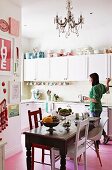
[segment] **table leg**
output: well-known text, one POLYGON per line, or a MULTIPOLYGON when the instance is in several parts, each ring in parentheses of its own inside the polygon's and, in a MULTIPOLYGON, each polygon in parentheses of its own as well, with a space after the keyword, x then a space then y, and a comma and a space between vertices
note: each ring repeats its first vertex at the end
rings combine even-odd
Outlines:
POLYGON ((60 166, 60 170, 66 170, 66 154, 61 154, 60 166))
POLYGON ((26 160, 27 166, 27 170, 31 170, 31 147, 26 147, 26 160))

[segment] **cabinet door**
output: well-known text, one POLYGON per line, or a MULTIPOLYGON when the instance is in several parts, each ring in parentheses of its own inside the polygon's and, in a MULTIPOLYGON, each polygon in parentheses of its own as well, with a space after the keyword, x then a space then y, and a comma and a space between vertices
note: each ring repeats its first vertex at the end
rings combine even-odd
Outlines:
POLYGON ((36 73, 35 70, 36 64, 35 59, 24 59, 24 81, 35 81, 36 77, 36 73))
POLYGON ((108 77, 112 79, 112 54, 108 54, 108 77))
MULTIPOLYGON (((104 106, 101 114, 101 118, 104 119, 106 118, 104 117, 108 117, 108 108, 107 107, 105 108, 104 106)), ((106 133, 107 135, 109 130, 108 129, 109 120, 108 120, 105 125, 104 128, 104 129, 106 133)))
POLYGON ((112 68, 111 70, 112 64, 112 54, 107 54, 107 73, 108 73, 107 77, 110 78, 112 77, 112 68))
POLYGON ((108 116, 109 118, 108 130, 108 134, 111 138, 112 140, 112 108, 109 108, 108 116))
POLYGON ((73 81, 79 81, 86 80, 87 78, 87 57, 82 55, 83 56, 75 56, 71 57, 71 55, 68 59, 68 80, 73 81))
POLYGON ((58 81, 62 81, 67 80, 67 58, 65 57, 58 57, 54 58, 50 58, 50 80, 58 81))
POLYGON ((49 79, 49 58, 42 58, 38 59, 38 67, 36 67, 37 72, 35 73, 37 74, 36 79, 40 81, 48 81, 49 79))
POLYGON ((29 103, 22 103, 21 106, 21 130, 26 130, 24 129, 29 128, 29 124, 28 115, 28 110, 31 110, 31 104, 29 103))
POLYGON ((100 74, 99 75, 100 80, 105 80, 106 79, 108 74, 107 67, 107 55, 105 54, 93 54, 95 55, 91 55, 89 56, 88 65, 88 76, 92 73, 96 72, 96 73, 100 74))

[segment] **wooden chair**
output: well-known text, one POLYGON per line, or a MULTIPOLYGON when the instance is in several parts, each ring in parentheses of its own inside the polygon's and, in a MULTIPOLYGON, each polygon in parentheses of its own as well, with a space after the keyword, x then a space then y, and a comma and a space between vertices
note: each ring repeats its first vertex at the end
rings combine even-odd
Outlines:
MULTIPOLYGON (((44 156, 49 154, 45 154, 45 150, 49 150, 49 152, 51 148, 44 145, 36 144, 32 144, 32 170, 34 170, 34 162, 40 163, 48 165, 51 165, 49 164, 44 162, 44 156), (37 161, 34 160, 34 154, 35 156, 34 151, 35 148, 39 148, 42 149, 42 161, 41 162, 37 161)), ((29 124, 29 125, 31 131, 33 128, 38 128, 40 123, 40 126, 42 126, 42 115, 41 108, 37 109, 39 110, 33 111, 28 110, 29 124)))
POLYGON ((101 118, 99 125, 100 126, 98 126, 89 132, 88 137, 87 144, 87 148, 89 148, 89 147, 95 151, 99 160, 101 166, 102 168, 102 164, 100 156, 99 147, 99 142, 102 136, 102 134, 104 127, 108 120, 108 117, 104 116, 106 117, 101 118))
MULTIPOLYGON (((84 119, 86 120, 80 121, 78 122, 77 127, 76 138, 74 144, 70 146, 68 146, 67 151, 67 157, 69 157, 74 160, 74 170, 78 170, 78 163, 77 159, 79 158, 82 153, 84 157, 84 169, 86 170, 87 165, 86 156, 86 145, 88 133, 89 123, 89 119, 84 119)), ((55 168, 55 154, 57 155, 59 154, 59 150, 57 150, 53 148, 51 150, 51 170, 54 170, 55 168)))

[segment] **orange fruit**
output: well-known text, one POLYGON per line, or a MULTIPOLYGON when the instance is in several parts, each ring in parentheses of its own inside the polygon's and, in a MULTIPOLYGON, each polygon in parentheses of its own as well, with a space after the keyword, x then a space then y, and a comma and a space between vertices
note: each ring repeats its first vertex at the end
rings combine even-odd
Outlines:
POLYGON ((52 123, 53 121, 52 117, 46 117, 45 122, 48 123, 52 123))

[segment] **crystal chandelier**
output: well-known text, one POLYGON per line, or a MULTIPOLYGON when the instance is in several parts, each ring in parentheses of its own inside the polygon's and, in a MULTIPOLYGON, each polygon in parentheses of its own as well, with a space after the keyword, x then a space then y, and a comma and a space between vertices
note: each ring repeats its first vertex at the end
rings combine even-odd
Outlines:
POLYGON ((63 20, 59 18, 57 14, 54 20, 54 23, 56 23, 56 29, 60 30, 59 31, 59 36, 60 38, 60 33, 65 33, 65 37, 67 38, 70 34, 71 33, 75 33, 77 36, 78 38, 79 34, 78 31, 81 26, 82 29, 82 26, 84 19, 81 14, 79 18, 78 17, 78 22, 76 22, 73 15, 71 11, 73 8, 71 5, 71 0, 67 0, 67 8, 66 6, 67 12, 67 17, 64 18, 64 21, 61 21, 63 20))

